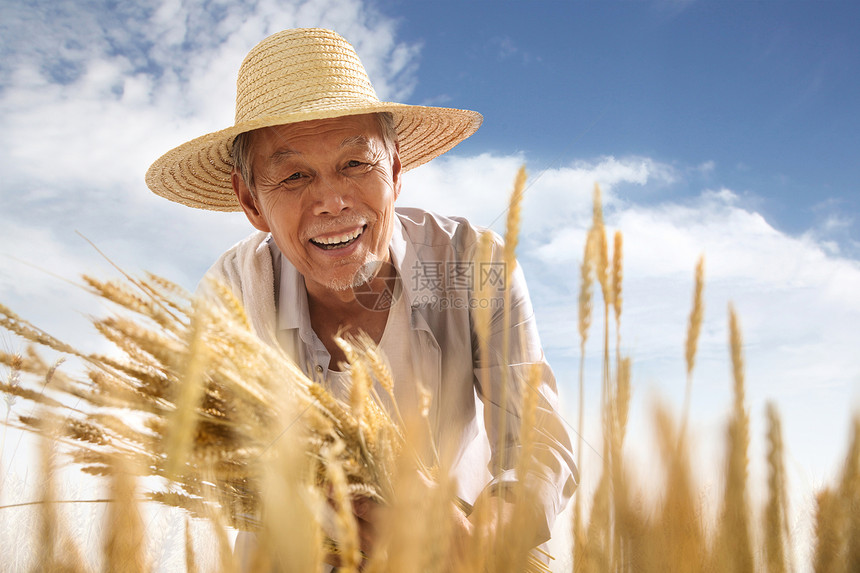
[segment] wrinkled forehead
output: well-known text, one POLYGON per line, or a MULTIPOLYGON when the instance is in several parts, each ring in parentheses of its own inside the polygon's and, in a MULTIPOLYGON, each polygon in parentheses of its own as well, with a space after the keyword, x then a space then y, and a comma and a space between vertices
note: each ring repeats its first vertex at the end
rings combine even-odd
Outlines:
POLYGON ((261 159, 274 160, 305 151, 336 151, 340 149, 360 147, 381 151, 384 147, 382 133, 378 122, 372 114, 306 121, 262 128, 249 133, 252 152, 261 159))

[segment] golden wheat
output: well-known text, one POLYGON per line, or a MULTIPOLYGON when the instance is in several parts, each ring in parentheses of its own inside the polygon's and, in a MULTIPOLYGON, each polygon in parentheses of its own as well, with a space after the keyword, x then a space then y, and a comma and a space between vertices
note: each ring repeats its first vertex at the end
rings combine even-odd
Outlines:
POLYGON ((136 472, 129 463, 115 457, 113 461, 116 465, 110 477, 110 497, 115 501, 109 506, 103 554, 105 558, 105 570, 121 573, 135 573, 149 570, 144 554, 144 528, 138 505, 135 501, 136 497, 136 472))
POLYGON ((860 417, 855 417, 852 424, 851 435, 842 482, 842 495, 846 507, 850 509, 848 526, 847 568, 850 572, 860 570, 860 512, 857 511, 860 506, 860 417))
POLYGON ((516 264, 516 258, 515 254, 519 239, 520 226, 521 220, 521 208, 527 177, 525 166, 521 166, 516 175, 513 190, 510 197, 507 215, 505 236, 504 259, 507 279, 506 284, 510 282, 510 278, 516 264))
POLYGON ((185 525, 184 530, 185 552, 185 569, 186 573, 198 573, 197 563, 193 541, 193 535, 191 531, 191 523, 190 519, 187 515, 184 523, 185 525))
MULTIPOLYGON (((0 393, 38 406, 38 414, 10 417, 6 424, 40 433, 42 477, 36 570, 83 571, 90 569, 67 529, 57 500, 57 451, 63 451, 87 473, 105 476, 111 492, 102 550, 106 571, 147 571, 155 567, 143 550, 147 533, 140 519, 141 500, 177 507, 210 524, 217 543, 216 570, 227 573, 240 570, 229 543, 229 526, 257 531, 256 540, 248 555, 250 570, 312 571, 337 556, 342 570, 477 573, 485 571, 547 571, 547 567, 529 545, 533 517, 526 502, 507 506, 504 496, 480 499, 473 509, 456 498, 456 484, 438 458, 422 459, 420 452, 435 451, 428 418, 432 396, 421 387, 421 415, 404 420, 395 406, 393 378, 383 355, 366 338, 340 338, 352 380, 348 402, 342 402, 253 334, 241 305, 225 285, 210 283, 207 298, 197 300, 166 279, 152 276, 108 282, 84 278, 92 293, 119 306, 119 314, 95 321, 98 332, 116 346, 118 355, 102 356, 80 352, 0 306, 0 326, 28 341, 81 360, 87 372, 70 376, 29 348, 22 354, 0 352, 0 361, 9 371, 0 393), (371 555, 360 553, 360 528, 351 508, 359 497, 385 504, 371 555), (475 535, 461 540, 456 526, 471 509, 475 535), (377 382, 392 403, 389 411, 375 391, 377 382), (501 519, 505 511, 514 511, 512 521, 501 519)), ((654 421, 664 477, 660 488, 645 497, 625 463, 624 449, 632 392, 632 362, 619 353, 623 266, 621 233, 615 232, 610 270, 600 193, 596 187, 592 227, 585 242, 579 295, 580 377, 577 463, 582 462, 585 346, 591 324, 593 280, 599 281, 604 299, 604 347, 601 402, 604 445, 602 467, 587 521, 583 515, 582 493, 575 494, 573 517, 573 571, 606 572, 793 571, 782 436, 777 409, 768 406, 767 500, 757 536, 747 492, 749 433, 742 336, 736 312, 729 308, 729 341, 734 393, 726 437, 725 490, 715 525, 707 527, 691 469, 692 438, 686 432, 691 377, 703 318, 704 258, 699 259, 685 347, 688 386, 680 426, 666 407, 656 407, 654 421), (613 373, 608 342, 610 305, 615 313, 616 347, 613 373)), ((860 416, 853 422, 850 444, 838 483, 818 492, 812 567, 817 573, 860 571, 860 416)), ((522 390, 504 397, 521 417, 516 474, 527 477, 535 455, 539 372, 533 368, 522 390)), ((526 173, 520 170, 511 199, 504 260, 512 273, 526 173)), ((475 314, 479 352, 486 353, 490 316, 480 304, 475 314)), ((200 570, 188 518, 183 529, 186 571, 200 570)), ((476 248, 476 263, 493 261, 492 236, 485 232, 476 248)), ((532 495, 526 478, 513 486, 511 497, 521 502, 532 495)))
MULTIPOLYGON (((578 329, 580 337, 580 357, 579 378, 576 464, 578 468, 582 468, 582 454, 584 443, 583 435, 584 429, 585 383, 584 377, 585 353, 588 332, 591 322, 592 298, 595 253, 593 233, 589 232, 586 237, 582 262, 580 266, 580 286, 578 302, 578 329)), ((580 559, 585 552, 586 540, 582 514, 583 510, 581 487, 574 497, 572 533, 574 559, 580 559)))
POLYGON ((783 447, 781 422, 777 409, 773 403, 768 403, 766 411, 767 423, 767 436, 768 450, 767 455, 768 479, 768 499, 765 510, 765 520, 764 524, 766 565, 768 573, 784 573, 789 570, 786 551, 790 546, 788 523, 788 510, 786 484, 786 477, 783 459, 783 447))
POLYGON ((844 537, 844 529, 842 525, 842 513, 841 500, 831 488, 824 488, 816 494, 815 537, 815 547, 813 559, 813 570, 817 573, 847 573, 845 562, 846 553, 845 549, 846 541, 844 537))
POLYGON ((592 230, 595 234, 595 248, 597 256, 596 258, 595 275, 601 288, 605 304, 611 306, 613 298, 612 285, 610 281, 609 268, 610 261, 608 249, 608 242, 604 223, 601 196, 601 191, 599 185, 595 184, 593 196, 593 215, 592 230))

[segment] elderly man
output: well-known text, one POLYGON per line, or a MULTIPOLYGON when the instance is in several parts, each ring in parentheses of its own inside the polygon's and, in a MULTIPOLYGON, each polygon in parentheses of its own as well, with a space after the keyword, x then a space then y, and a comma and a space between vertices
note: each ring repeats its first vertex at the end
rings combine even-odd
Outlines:
MULTIPOLYGON (((419 385, 432 393, 430 420, 440 457, 451 465, 462 498, 470 502, 501 496, 507 499, 514 481, 525 480, 542 528, 534 542, 546 541, 554 519, 574 491, 576 478, 569 438, 556 409, 556 383, 544 359, 521 269, 509 275, 473 267, 480 231, 464 220, 443 217, 417 209, 394 209, 402 190, 402 173, 443 153, 478 130, 482 116, 472 111, 413 106, 379 101, 351 44, 326 29, 287 30, 265 39, 248 54, 239 72, 235 126, 186 143, 161 157, 147 172, 147 183, 154 192, 176 202, 203 209, 243 211, 257 232, 225 253, 209 272, 228 283, 244 304, 259 337, 282 348, 309 374, 341 395, 344 387, 343 353, 334 340, 335 334, 364 332, 383 350, 391 365, 399 408, 408 414, 420 411, 419 385), (503 405, 500 396, 519 397, 526 370, 534 363, 541 367, 538 437, 533 475, 513 476, 518 444, 517 408, 503 405), (483 342, 475 327, 478 282, 491 280, 498 292, 491 305, 486 357, 479 350, 483 342), (506 333, 500 293, 510 288, 510 331, 506 333)), ((495 237, 493 264, 500 264, 501 242, 495 237)), ((371 521, 373 513, 358 509, 359 517, 371 521)), ((467 534, 471 524, 464 518, 458 526, 467 534)))

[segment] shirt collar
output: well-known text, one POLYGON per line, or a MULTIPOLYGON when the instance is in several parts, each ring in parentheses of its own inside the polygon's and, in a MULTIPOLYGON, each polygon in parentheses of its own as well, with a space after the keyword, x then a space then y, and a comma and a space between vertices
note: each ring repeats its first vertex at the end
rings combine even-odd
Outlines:
POLYGON ((413 245, 407 239, 406 232, 399 215, 395 211, 395 216, 393 222, 393 227, 392 238, 390 244, 390 252, 391 262, 398 274, 402 288, 401 294, 406 297, 406 301, 409 307, 414 306, 414 300, 415 300, 411 277, 412 269, 416 266, 417 256, 413 245))
POLYGON ((301 337, 305 339, 310 330, 309 312, 306 288, 304 278, 278 249, 276 254, 280 259, 280 285, 277 304, 278 313, 277 324, 279 330, 299 329, 301 337))

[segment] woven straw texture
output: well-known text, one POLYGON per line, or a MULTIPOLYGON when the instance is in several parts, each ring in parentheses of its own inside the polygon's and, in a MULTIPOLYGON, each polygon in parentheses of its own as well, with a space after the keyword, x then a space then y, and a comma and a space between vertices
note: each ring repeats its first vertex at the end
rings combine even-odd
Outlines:
POLYGON ((386 111, 393 113, 400 146, 400 158, 404 171, 418 166, 444 153, 474 133, 483 119, 477 112, 455 109, 417 106, 387 102, 380 102, 354 49, 346 40, 332 31, 320 29, 297 29, 283 31, 266 38, 246 56, 238 74, 235 123, 232 127, 202 136, 169 151, 152 164, 146 175, 146 183, 153 192, 172 201, 196 208, 220 211, 241 211, 232 189, 230 176, 233 165, 229 153, 236 135, 258 128, 310 120, 386 111))

